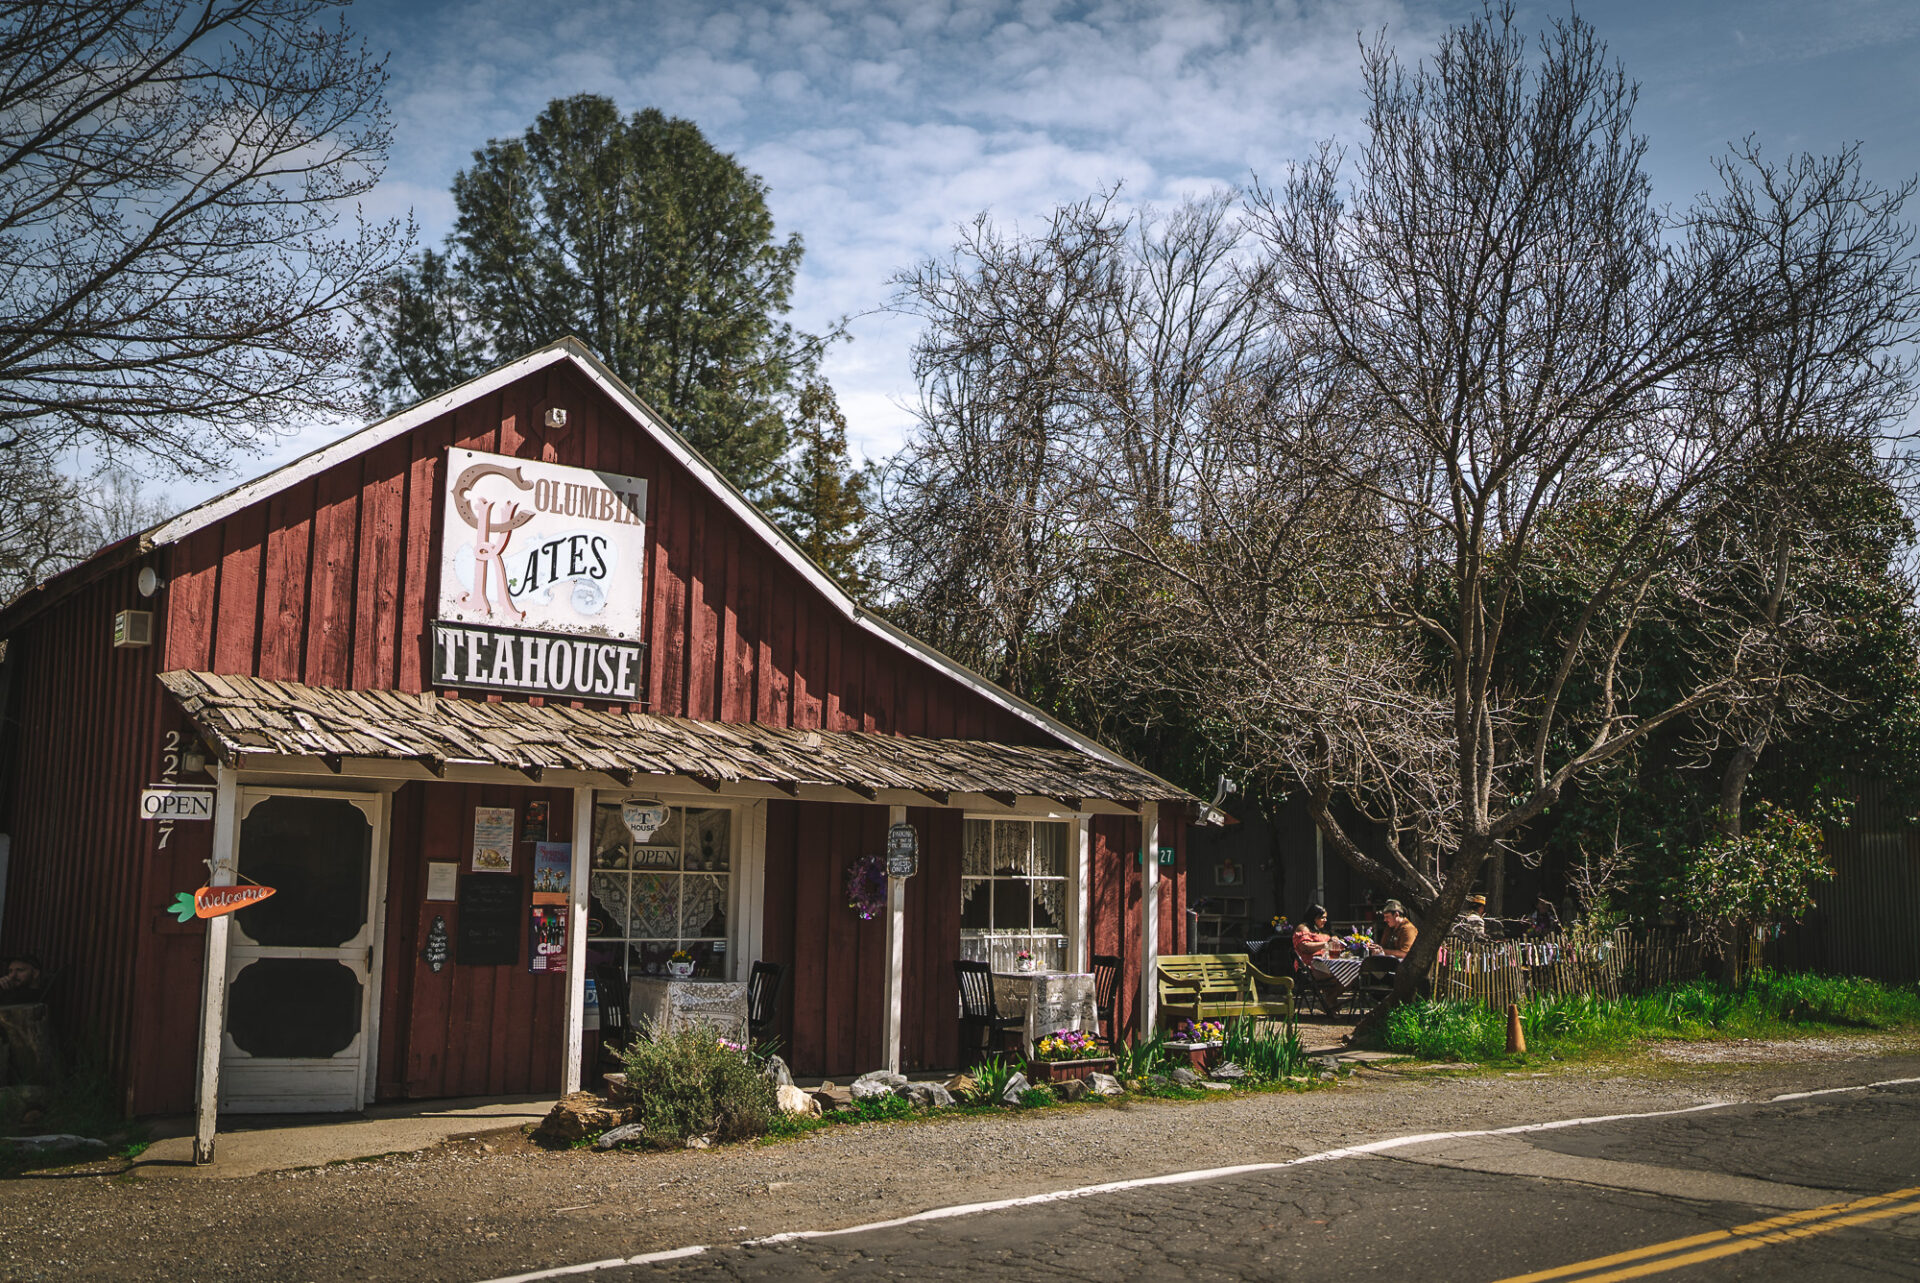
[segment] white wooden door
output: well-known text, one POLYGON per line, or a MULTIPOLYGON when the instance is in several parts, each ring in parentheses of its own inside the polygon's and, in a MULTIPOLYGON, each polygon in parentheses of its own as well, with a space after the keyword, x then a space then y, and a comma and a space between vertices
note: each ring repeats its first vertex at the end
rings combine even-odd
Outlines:
POLYGON ((242 789, 235 864, 241 877, 275 888, 275 895, 235 914, 228 951, 226 1016, 219 1084, 219 1108, 230 1113, 358 1112, 372 1097, 378 959, 381 941, 381 888, 384 882, 385 802, 383 795, 242 789))

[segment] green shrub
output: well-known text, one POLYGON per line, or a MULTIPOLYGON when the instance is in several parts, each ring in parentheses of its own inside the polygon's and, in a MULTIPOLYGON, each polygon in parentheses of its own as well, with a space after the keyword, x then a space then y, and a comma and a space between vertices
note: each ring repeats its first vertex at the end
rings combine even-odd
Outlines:
POLYGON ((1256 1079, 1274 1081, 1304 1075, 1307 1056, 1296 1028, 1290 1023, 1282 1030, 1276 1031, 1250 1019, 1239 1019, 1229 1025, 1222 1049, 1222 1059, 1238 1065, 1256 1079))
POLYGON ((1052 1087, 1044 1084, 1030 1087, 1020 1093, 1020 1102, 1023 1107, 1037 1107, 1052 1104, 1058 1099, 1052 1087))
POLYGON ((711 1029, 693 1028, 653 1038, 634 1038, 624 1053, 628 1085, 636 1101, 635 1120, 644 1126, 644 1143, 651 1148, 678 1148, 691 1136, 713 1134, 727 1142, 761 1136, 769 1130, 778 1111, 774 1087, 745 1055, 723 1044, 711 1029))
POLYGON ((1130 1043, 1116 1043, 1114 1050, 1116 1059, 1115 1075, 1123 1079, 1139 1079, 1164 1071, 1167 1061, 1165 1049, 1166 1038, 1164 1032, 1156 1032, 1151 1038, 1130 1043))
POLYGON ((1011 1078, 1020 1069, 1014 1062, 997 1054, 990 1054, 966 1072, 979 1086, 967 1095, 971 1103, 999 1103, 1011 1078))

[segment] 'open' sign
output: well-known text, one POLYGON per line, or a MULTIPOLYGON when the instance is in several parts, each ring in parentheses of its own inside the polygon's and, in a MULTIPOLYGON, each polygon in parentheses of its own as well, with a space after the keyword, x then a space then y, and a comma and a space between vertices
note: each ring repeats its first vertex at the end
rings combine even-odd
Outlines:
POLYGON ((211 821, 214 808, 214 792, 209 789, 167 786, 145 788, 140 795, 140 813, 142 818, 150 820, 211 821))

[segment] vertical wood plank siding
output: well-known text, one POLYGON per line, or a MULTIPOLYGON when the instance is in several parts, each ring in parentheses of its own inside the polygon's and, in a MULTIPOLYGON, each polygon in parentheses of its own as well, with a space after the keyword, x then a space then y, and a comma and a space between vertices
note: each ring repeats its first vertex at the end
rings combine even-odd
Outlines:
POLYGON ((137 566, 128 566, 89 585, 9 639, 10 705, 7 711, 15 766, 9 797, 12 851, 5 920, 0 929, 7 950, 36 954, 54 978, 56 1020, 77 1051, 98 1056, 124 1089, 132 1086, 137 1044, 155 1030, 138 997, 153 990, 154 967, 172 961, 154 926, 163 902, 150 902, 176 866, 191 861, 188 839, 198 824, 178 824, 166 853, 158 852, 159 826, 138 818, 138 791, 161 774, 160 747, 166 719, 156 675, 157 647, 116 649, 111 645, 113 617, 118 610, 155 606, 136 591, 137 566))

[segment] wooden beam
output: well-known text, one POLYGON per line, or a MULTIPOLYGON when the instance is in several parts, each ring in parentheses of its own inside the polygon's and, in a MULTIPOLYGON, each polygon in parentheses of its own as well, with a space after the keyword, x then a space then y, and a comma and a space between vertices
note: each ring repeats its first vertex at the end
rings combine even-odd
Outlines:
POLYGON ((418 754, 411 759, 427 770, 436 777, 444 779, 446 775, 447 765, 444 759, 432 754, 418 754))
POLYGON ((533 783, 537 785, 543 781, 546 768, 537 765, 518 767, 521 774, 533 783))
POLYGON ((1059 795, 1053 795, 1053 800, 1058 802, 1069 811, 1078 812, 1084 809, 1084 798, 1059 795))
MULTIPOLYGON (((223 1043, 226 995, 228 930, 232 915, 221 915, 208 920, 203 966, 203 984, 198 1044, 199 1065, 196 1087, 196 1125, 192 1156, 195 1165, 213 1161, 217 1123, 219 1070, 223 1043)), ((226 767, 217 773, 209 880, 210 886, 229 886, 235 883, 238 824, 238 788, 235 770, 226 767)))
POLYGON ((949 804, 952 796, 950 791, 946 790, 928 789, 923 788, 914 790, 929 799, 937 806, 945 807, 949 804))
POLYGON ((712 793, 719 793, 723 782, 715 777, 700 775, 689 774, 685 777, 698 786, 712 793))
POLYGON ((1011 791, 999 790, 983 790, 982 795, 1008 809, 1014 809, 1017 795, 1011 791))
POLYGON ((869 786, 855 782, 843 782, 840 786, 870 802, 877 800, 878 790, 869 786))
POLYGON ((792 797, 798 798, 800 794, 800 786, 798 782, 786 780, 775 780, 770 782, 772 786, 792 797))
POLYGON ((638 774, 635 770, 628 768, 612 767, 610 768, 600 768, 599 773, 604 774, 624 788, 632 788, 638 774))
POLYGON ((586 944, 591 843, 595 796, 592 787, 574 787, 572 802, 570 893, 568 912, 568 973, 564 978, 567 987, 562 1072, 562 1095, 579 1090, 583 1076, 584 990, 586 978, 586 944))
POLYGON ((322 754, 320 759, 331 773, 337 775, 341 774, 343 769, 343 757, 339 754, 322 754))

